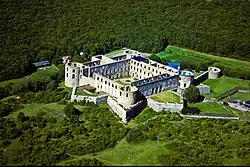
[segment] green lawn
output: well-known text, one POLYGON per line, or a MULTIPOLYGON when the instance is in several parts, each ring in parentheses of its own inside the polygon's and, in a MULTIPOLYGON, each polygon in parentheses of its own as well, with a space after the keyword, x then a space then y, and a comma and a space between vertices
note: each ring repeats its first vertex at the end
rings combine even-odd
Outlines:
POLYGON ((233 68, 237 68, 246 69, 250 70, 250 62, 242 61, 225 57, 216 56, 204 53, 199 52, 192 50, 178 47, 169 45, 164 51, 157 54, 158 56, 163 57, 171 61, 176 62, 174 61, 181 62, 183 61, 194 64, 198 63, 202 63, 209 62, 210 60, 214 60, 219 62, 218 63, 224 66, 232 67, 233 68), (172 53, 168 53, 171 49, 172 53))
POLYGON ((209 79, 203 82, 203 84, 208 85, 211 87, 212 93, 204 95, 204 96, 209 98, 214 97, 216 97, 221 94, 237 86, 238 87, 250 87, 250 82, 249 80, 245 80, 233 78, 231 77, 223 76, 217 79, 209 79))
POLYGON ((190 103, 189 106, 193 107, 197 107, 198 108, 203 112, 211 113, 214 112, 226 113, 230 112, 222 107, 222 106, 215 102, 202 102, 198 103, 193 103, 195 104, 190 103))
POLYGON ((243 101, 249 101, 250 99, 250 93, 248 92, 238 92, 234 94, 231 96, 231 97, 239 99, 243 101))
MULTIPOLYGON (((155 142, 149 141, 138 144, 130 144, 123 139, 123 140, 119 141, 115 148, 107 149, 104 151, 97 153, 97 155, 93 156, 91 154, 83 156, 75 156, 75 159, 88 158, 94 158, 98 159, 104 163, 105 165, 112 166, 158 166, 162 165, 158 162, 157 158, 163 153, 166 153, 168 150, 161 144, 157 142, 155 142)), ((60 165, 64 165, 63 161, 60 165)))
POLYGON ((0 83, 0 87, 2 87, 7 84, 12 82, 15 83, 19 83, 23 81, 25 79, 31 78, 32 79, 36 79, 42 76, 50 76, 52 74, 57 72, 58 70, 56 66, 52 65, 50 66, 44 67, 41 69, 37 69, 37 71, 27 76, 21 77, 23 78, 9 80, 1 82, 0 83))
POLYGON ((66 105, 61 105, 57 103, 41 104, 43 103, 33 103, 29 104, 25 104, 23 109, 16 111, 18 112, 14 112, 12 116, 18 116, 16 115, 20 112, 23 112, 26 116, 30 116, 35 115, 40 112, 44 112, 47 114, 45 114, 46 116, 59 117, 57 118, 63 117, 63 110, 65 106, 66 105))
POLYGON ((159 56, 159 57, 166 58, 166 59, 171 61, 172 62, 187 62, 192 64, 205 63, 210 61, 202 58, 192 56, 188 56, 187 53, 188 52, 184 52, 178 48, 173 46, 168 46, 165 51, 155 54, 159 56), (168 51, 170 51, 171 49, 172 53, 168 53, 168 51))
POLYGON ((111 57, 112 56, 119 53, 123 53, 124 49, 121 48, 121 49, 114 50, 110 52, 105 54, 105 56, 111 57))
POLYGON ((150 97, 153 99, 160 102, 169 102, 176 103, 180 103, 180 96, 179 96, 175 94, 170 91, 164 91, 166 92, 162 92, 158 94, 156 94, 150 97))
POLYGON ((97 96, 97 94, 95 93, 91 94, 84 91, 79 87, 77 87, 76 91, 76 95, 87 96, 97 96))

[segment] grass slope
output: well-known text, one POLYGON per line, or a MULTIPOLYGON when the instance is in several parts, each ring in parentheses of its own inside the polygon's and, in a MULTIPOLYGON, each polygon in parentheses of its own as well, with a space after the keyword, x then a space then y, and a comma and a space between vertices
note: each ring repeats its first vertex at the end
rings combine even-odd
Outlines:
POLYGON ((212 93, 204 95, 204 96, 209 98, 218 96, 219 95, 231 89, 236 86, 239 87, 248 87, 250 86, 250 82, 249 80, 245 80, 233 78, 231 77, 223 76, 217 79, 208 79, 202 83, 208 85, 211 87, 212 93))
POLYGON ((19 112, 23 112, 25 115, 30 116, 38 114, 40 112, 45 112, 46 114, 44 115, 49 116, 60 118, 63 117, 63 109, 65 106, 66 105, 61 105, 57 103, 41 104, 43 103, 32 103, 30 104, 26 104, 23 106, 25 107, 20 110, 16 112, 14 112, 12 116, 16 117, 19 112))
POLYGON ((234 68, 249 69, 250 71, 250 62, 242 61, 234 59, 223 57, 216 56, 192 50, 169 45, 164 51, 157 54, 159 56, 167 59, 174 62, 176 61, 179 62, 186 62, 194 64, 199 63, 203 63, 207 62, 211 60, 215 60, 222 64, 222 65, 234 68), (169 53, 170 50, 173 53, 169 53))
POLYGON ((50 66, 44 67, 41 69, 37 69, 37 71, 29 75, 18 79, 14 79, 1 82, 0 83, 0 87, 3 87, 7 84, 12 82, 15 83, 19 83, 26 79, 29 79, 30 78, 35 80, 36 79, 40 78, 42 76, 49 76, 57 72, 58 72, 58 68, 56 66, 52 65, 50 66))
POLYGON ((248 92, 238 92, 234 94, 231 96, 231 97, 239 99, 245 101, 249 101, 250 99, 250 93, 248 92))
POLYGON ((203 102, 199 103, 189 104, 190 106, 199 108, 202 112, 213 113, 211 112, 224 113, 229 113, 229 111, 222 107, 222 106, 215 102, 203 102))
MULTIPOLYGON (((106 150, 93 155, 94 154, 91 154, 83 156, 77 156, 73 159, 72 160, 84 158, 94 158, 98 159, 104 163, 105 165, 112 166, 158 166, 162 165, 158 162, 157 158, 164 152, 166 153, 168 151, 163 145, 163 144, 157 142, 149 141, 138 144, 130 144, 124 139, 122 139, 114 148, 108 149, 106 150)), ((64 165, 65 161, 57 165, 64 165)))

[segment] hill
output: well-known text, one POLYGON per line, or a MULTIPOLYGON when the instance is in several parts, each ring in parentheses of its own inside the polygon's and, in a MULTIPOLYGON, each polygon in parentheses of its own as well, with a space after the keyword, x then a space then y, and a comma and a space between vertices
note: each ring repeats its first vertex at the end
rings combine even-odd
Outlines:
POLYGON ((59 61, 60 56, 69 55, 77 57, 80 51, 85 52, 85 58, 77 58, 84 61, 95 54, 99 54, 108 52, 125 46, 129 48, 136 49, 142 52, 148 52, 155 53, 165 49, 168 43, 178 46, 216 55, 223 56, 245 60, 249 60, 250 56, 249 48, 250 44, 249 23, 248 19, 250 15, 249 10, 250 2, 246 0, 237 1, 215 0, 211 1, 189 0, 157 0, 153 2, 150 0, 143 1, 137 0, 129 0, 125 1, 119 0, 90 0, 74 0, 64 1, 56 0, 52 1, 48 0, 35 0, 31 1, 25 0, 3 0, 0 7, 1 11, 0 40, 1 40, 0 49, 0 81, 14 78, 18 78, 28 74, 31 70, 32 62, 48 59, 55 61, 59 61))

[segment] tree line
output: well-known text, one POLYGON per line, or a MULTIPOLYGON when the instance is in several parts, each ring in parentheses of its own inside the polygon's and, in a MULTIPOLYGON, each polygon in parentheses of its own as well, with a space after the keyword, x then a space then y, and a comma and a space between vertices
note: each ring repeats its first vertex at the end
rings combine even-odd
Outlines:
POLYGON ((157 0, 153 2, 149 0, 143 1, 138 0, 132 1, 113 0, 103 1, 94 0, 90 1, 71 0, 66 2, 62 2, 58 0, 52 2, 48 0, 20 1, 22 0, 12 1, 4 0, 1 6, 2 12, 1 16, 2 23, 0 26, 1 37, 0 35, 0 81, 21 77, 30 73, 35 69, 31 63, 47 59, 56 62, 60 61, 62 56, 70 55, 84 61, 90 60, 91 55, 102 54, 118 48, 126 47, 144 52, 156 53, 164 49, 170 43, 178 46, 192 49, 206 53, 234 58, 248 61, 250 57, 249 46, 249 20, 249 1, 245 0, 237 1, 216 0, 210 1, 188 0, 157 0), (83 57, 79 57, 79 52, 84 52, 83 57))

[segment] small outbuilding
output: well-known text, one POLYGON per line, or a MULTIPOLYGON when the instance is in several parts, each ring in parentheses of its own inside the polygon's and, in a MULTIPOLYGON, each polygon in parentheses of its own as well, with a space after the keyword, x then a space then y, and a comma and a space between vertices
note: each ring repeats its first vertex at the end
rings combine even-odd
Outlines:
POLYGON ((38 68, 50 65, 50 62, 47 60, 43 61, 39 61, 41 62, 32 63, 37 67, 35 68, 38 68))

